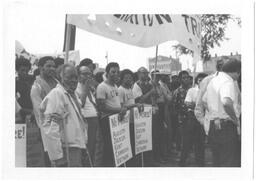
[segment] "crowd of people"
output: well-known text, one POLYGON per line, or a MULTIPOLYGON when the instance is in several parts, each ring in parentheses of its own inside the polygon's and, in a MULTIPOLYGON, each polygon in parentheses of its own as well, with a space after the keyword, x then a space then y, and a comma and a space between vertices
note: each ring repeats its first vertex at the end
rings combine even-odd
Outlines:
MULTIPOLYGON (((46 56, 39 59, 38 68, 33 75, 28 75, 32 65, 28 59, 16 57, 16 114, 16 123, 34 122, 39 129, 44 150, 44 167, 111 167, 115 166, 108 116, 119 113, 120 121, 127 111, 135 107, 142 111, 144 105, 152 105, 152 143, 153 147, 151 151, 144 152, 143 157, 144 166, 154 167, 166 162, 175 153, 179 154, 179 167, 187 166, 188 156, 192 151, 195 155, 196 166, 204 167, 205 163, 205 145, 209 143, 212 153, 213 166, 240 166, 241 100, 241 62, 235 59, 224 57, 217 62, 216 73, 209 75, 200 72, 195 78, 186 71, 180 71, 178 75, 171 75, 155 70, 150 72, 144 67, 139 68, 136 72, 126 69, 120 71, 119 63, 111 62, 106 66, 105 71, 94 74, 95 66, 92 60, 88 58, 84 59, 76 66, 69 63, 64 64, 64 59, 46 56)), ((126 167, 142 167, 142 156, 134 154, 134 123, 130 121, 130 132, 133 157, 127 162, 126 167)))

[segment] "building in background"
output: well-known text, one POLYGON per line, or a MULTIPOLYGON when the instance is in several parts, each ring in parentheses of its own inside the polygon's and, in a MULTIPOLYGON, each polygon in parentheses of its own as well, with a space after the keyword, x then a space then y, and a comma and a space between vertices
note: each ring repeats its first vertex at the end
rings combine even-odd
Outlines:
MULTIPOLYGON (((157 70, 161 71, 162 72, 168 72, 172 74, 173 75, 177 74, 181 69, 182 66, 180 62, 179 63, 179 59, 175 59, 171 57, 168 57, 159 55, 157 59, 157 70)), ((155 59, 157 58, 153 57, 155 58, 149 58, 148 61, 148 67, 149 71, 155 69, 155 59)))

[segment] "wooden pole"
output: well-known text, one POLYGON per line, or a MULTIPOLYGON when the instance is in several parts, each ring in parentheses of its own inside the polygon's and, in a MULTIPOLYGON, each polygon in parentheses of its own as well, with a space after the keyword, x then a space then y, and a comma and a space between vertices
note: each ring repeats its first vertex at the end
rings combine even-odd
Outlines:
POLYGON ((66 35, 65 41, 66 39, 65 46, 65 61, 63 62, 68 63, 69 54, 70 46, 70 40, 71 26, 70 24, 67 24, 67 29, 66 33, 65 37, 66 35))
POLYGON ((156 78, 157 62, 158 60, 157 61, 158 57, 158 44, 156 47, 156 54, 155 63, 155 67, 154 72, 155 70, 154 78, 154 82, 156 78))

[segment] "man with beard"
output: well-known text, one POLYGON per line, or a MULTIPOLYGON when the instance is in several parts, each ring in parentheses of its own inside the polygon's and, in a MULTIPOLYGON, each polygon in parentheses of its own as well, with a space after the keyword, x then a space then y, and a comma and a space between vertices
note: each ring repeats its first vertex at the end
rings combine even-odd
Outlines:
POLYGON ((101 116, 100 124, 102 129, 104 145, 104 149, 103 162, 104 166, 115 166, 114 162, 113 151, 111 141, 109 122, 108 116, 119 113, 120 113, 121 118, 125 114, 127 109, 126 107, 122 107, 120 101, 118 93, 117 83, 119 80, 119 67, 118 63, 112 62, 107 65, 105 70, 106 72, 106 77, 107 79, 100 84, 98 86, 96 92, 97 103, 101 116))
POLYGON ((83 154, 85 154, 87 141, 87 126, 83 119, 80 109, 80 104, 78 101, 78 97, 75 93, 77 86, 78 81, 78 77, 76 69, 73 65, 69 64, 64 64, 61 68, 60 73, 61 81, 44 99, 40 106, 42 114, 42 130, 44 131, 48 154, 53 166, 61 167, 65 166, 74 167, 80 167, 86 164, 82 162, 83 154))
POLYGON ((44 133, 41 129, 41 125, 42 121, 39 117, 40 113, 40 105, 42 101, 49 92, 55 87, 57 83, 55 79, 54 80, 55 72, 55 65, 53 57, 47 56, 39 59, 38 66, 40 71, 40 75, 36 77, 36 80, 35 80, 30 93, 31 98, 33 105, 33 109, 35 117, 37 124, 41 131, 41 135, 44 149, 45 153, 44 156, 45 166, 50 167, 51 165, 47 151, 47 149, 45 143, 45 137, 44 133))

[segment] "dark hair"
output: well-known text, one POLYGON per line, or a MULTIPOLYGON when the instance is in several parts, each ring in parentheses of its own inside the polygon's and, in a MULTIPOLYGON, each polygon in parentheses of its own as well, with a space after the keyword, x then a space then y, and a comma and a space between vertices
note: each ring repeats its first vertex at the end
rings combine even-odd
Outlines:
POLYGON ((27 68, 31 69, 31 64, 29 60, 23 57, 19 57, 21 58, 16 58, 15 63, 15 68, 17 72, 20 68, 22 66, 29 67, 27 68))
POLYGON ((134 80, 134 76, 132 71, 128 69, 125 69, 121 71, 120 77, 120 81, 123 81, 123 79, 126 74, 130 74, 134 80))
POLYGON ((60 67, 59 66, 64 64, 64 59, 59 57, 57 57, 57 59, 56 57, 54 61, 56 66, 56 67, 60 67))
POLYGON ((95 76, 95 80, 99 83, 103 82, 103 76, 104 72, 97 72, 95 76))
POLYGON ((37 69, 35 69, 33 73, 33 77, 36 78, 36 76, 40 75, 40 71, 38 67, 37 69))
POLYGON ((105 70, 107 74, 108 72, 109 74, 110 69, 113 67, 118 67, 119 69, 119 64, 115 62, 109 62, 111 63, 107 63, 109 64, 107 65, 105 70))
POLYGON ((51 56, 47 56, 40 58, 38 62, 38 67, 41 67, 39 66, 43 67, 48 60, 50 60, 54 61, 54 58, 51 56))
POLYGON ((198 79, 202 78, 202 79, 208 76, 208 74, 204 73, 199 73, 195 78, 195 84, 198 84, 198 79))
POLYGON ((181 79, 183 74, 185 74, 189 75, 189 73, 187 71, 183 70, 184 71, 180 71, 178 75, 178 78, 181 79))
POLYGON ((241 71, 241 61, 238 60, 234 58, 229 58, 229 60, 225 63, 224 64, 222 68, 222 71, 228 73, 242 72, 241 71))
POLYGON ((87 58, 83 59, 82 62, 81 60, 79 64, 80 68, 82 66, 87 66, 94 63, 93 62, 90 58, 87 58))

